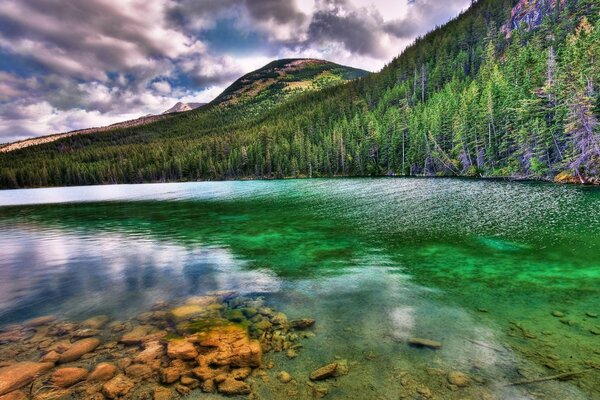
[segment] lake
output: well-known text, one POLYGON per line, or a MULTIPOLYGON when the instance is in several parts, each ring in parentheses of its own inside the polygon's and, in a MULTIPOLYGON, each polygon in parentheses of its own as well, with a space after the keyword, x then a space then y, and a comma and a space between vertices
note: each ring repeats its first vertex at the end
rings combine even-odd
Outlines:
MULTIPOLYGON (((600 213, 600 189, 537 183, 457 179, 380 178, 376 179, 330 179, 126 185, 0 191, 0 325, 7 326, 50 313, 63 320, 80 321, 99 314, 127 322, 159 302, 172 302, 217 291, 232 291, 286 314, 290 319, 311 318, 317 322, 293 359, 284 352, 267 352, 263 358, 274 367, 249 380, 257 398, 305 398, 305 393, 332 399, 600 399, 600 213), (348 374, 322 381, 317 389, 307 383, 310 371, 336 360, 347 360, 348 374), (583 370, 567 380, 552 379, 537 383, 511 384, 583 370), (409 345, 414 337, 440 342, 440 349, 409 345), (281 384, 275 375, 285 369, 295 380, 281 384), (464 386, 448 378, 454 371, 469 379, 464 386)), ((3 351, 8 345, 0 346, 0 362, 25 357, 3 351)), ((196 389, 189 398, 205 398, 196 389)))

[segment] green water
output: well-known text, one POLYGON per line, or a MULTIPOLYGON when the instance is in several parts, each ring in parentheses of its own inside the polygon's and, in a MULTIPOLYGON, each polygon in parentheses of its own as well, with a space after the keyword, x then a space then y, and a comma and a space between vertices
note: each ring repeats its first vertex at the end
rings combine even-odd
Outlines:
MULTIPOLYGON (((317 319, 316 337, 306 342, 300 357, 288 361, 284 355, 270 355, 277 371, 284 369, 299 377, 339 356, 351 362, 350 374, 332 385, 326 398, 387 399, 427 397, 409 392, 401 379, 407 372, 422 386, 427 386, 437 399, 600 399, 600 339, 590 331, 600 328, 600 319, 585 315, 600 313, 600 190, 547 184, 447 179, 341 179, 146 185, 11 191, 0 193, 0 315, 0 322, 8 323, 51 312, 77 319, 100 313, 133 315, 159 299, 172 299, 224 288, 266 297, 267 302, 294 317, 311 317, 317 319), (590 370, 576 379, 506 387, 506 383, 582 369, 590 370), (475 380, 465 389, 450 388, 446 381, 447 371, 463 371, 475 380), (409 347, 405 340, 415 336, 441 341, 444 347, 436 351, 409 347), (565 313, 564 319, 551 316, 553 309, 565 313)), ((262 398, 287 398, 283 384, 263 384, 257 389, 262 398)))

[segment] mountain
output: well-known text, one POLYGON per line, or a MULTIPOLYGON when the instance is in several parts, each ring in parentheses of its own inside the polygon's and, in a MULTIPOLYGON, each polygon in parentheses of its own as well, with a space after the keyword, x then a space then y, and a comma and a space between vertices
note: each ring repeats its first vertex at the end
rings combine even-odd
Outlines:
MULTIPOLYGON (((209 104, 213 106, 221 106, 229 109, 232 114, 234 108, 237 116, 241 113, 247 116, 267 110, 304 92, 315 91, 367 75, 367 71, 339 65, 327 61, 314 59, 281 59, 273 62, 240 78, 232 84, 222 93, 209 104)), ((0 153, 6 153, 32 146, 40 145, 75 136, 112 131, 120 129, 146 125, 171 117, 169 114, 187 112, 204 107, 207 103, 189 103, 179 102, 159 115, 149 115, 133 120, 118 123, 103 127, 96 127, 38 137, 24 140, 17 142, 0 145, 0 153)))
POLYGON ((319 90, 362 77, 368 75, 367 71, 344 66, 318 59, 283 59, 274 61, 259 69, 243 76, 237 80, 215 99, 211 104, 225 107, 243 104, 251 104, 253 109, 260 111, 282 103, 300 93, 319 90))
POLYGON ((266 67, 255 76, 244 77, 207 106, 147 125, 84 136, 77 136, 0 155, 0 187, 21 187, 109 183, 250 178, 389 175, 507 177, 589 183, 600 183, 600 95, 600 3, 596 0, 561 0, 558 5, 551 0, 479 0, 457 18, 419 39, 379 72, 340 85, 289 85, 292 81, 276 72, 278 68, 293 68, 288 60, 266 67), (300 88, 298 96, 286 97, 300 88))
POLYGON ((174 106, 167 110, 162 113, 162 114, 166 114, 183 112, 190 111, 196 109, 205 105, 207 103, 191 103, 177 102, 174 106))

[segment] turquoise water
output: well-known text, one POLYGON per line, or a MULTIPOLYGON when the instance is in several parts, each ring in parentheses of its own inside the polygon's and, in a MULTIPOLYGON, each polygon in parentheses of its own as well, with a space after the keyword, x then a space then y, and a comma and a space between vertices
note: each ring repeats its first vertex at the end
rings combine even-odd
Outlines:
MULTIPOLYGON (((6 324, 49 313, 80 320, 98 314, 133 316, 159 300, 171 300, 215 290, 231 289, 265 298, 266 302, 293 318, 309 317, 317 319, 316 336, 306 343, 299 357, 289 361, 283 354, 268 355, 275 365, 273 373, 284 369, 301 381, 313 369, 338 357, 350 361, 350 373, 330 385, 327 398, 428 398, 428 391, 414 392, 414 387, 426 387, 437 399, 599 399, 600 387, 600 337, 591 332, 600 328, 600 320, 585 314, 600 313, 600 189, 533 183, 447 179, 408 179, 404 178, 263 181, 138 185, 0 191, 0 323, 6 324), (571 380, 512 386, 508 383, 585 369, 585 373, 571 380), (407 346, 409 337, 431 338, 444 344, 440 351, 407 346), (473 378, 467 388, 450 387, 446 378, 449 371, 461 371, 473 378), (564 319, 551 316, 554 309, 565 313, 564 319)), ((257 393, 265 398, 288 398, 282 383, 256 383, 257 393)))

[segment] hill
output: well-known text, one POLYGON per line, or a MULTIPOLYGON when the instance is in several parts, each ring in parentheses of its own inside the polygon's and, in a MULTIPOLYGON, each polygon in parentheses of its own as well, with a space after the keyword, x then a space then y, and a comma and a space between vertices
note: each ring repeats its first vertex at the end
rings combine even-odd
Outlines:
MULTIPOLYGON (((366 75, 367 71, 339 65, 327 61, 314 59, 281 59, 273 62, 238 79, 209 104, 238 110, 237 116, 242 109, 246 116, 262 112, 303 92, 318 90, 366 75)), ((151 115, 102 127, 96 127, 32 138, 17 142, 0 145, 0 153, 9 152, 52 142, 69 137, 117 130, 123 128, 129 128, 147 125, 173 116, 168 114, 187 112, 198 109, 206 105, 206 103, 187 103, 179 102, 160 115, 151 115)))
MULTIPOLYGON (((381 71, 348 83, 305 93, 283 101, 261 103, 258 97, 245 98, 245 92, 233 89, 212 105, 149 125, 81 137, 75 137, 0 155, 0 186, 19 187, 129 182, 314 176, 416 175, 437 176, 497 176, 595 183, 600 175, 599 113, 600 45, 599 3, 594 0, 479 0, 457 18, 419 39, 381 71)), ((266 77, 257 80, 285 96, 278 83, 267 84, 266 77)))

